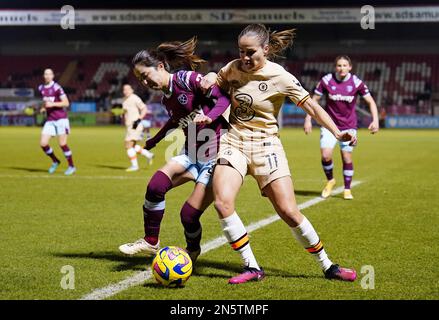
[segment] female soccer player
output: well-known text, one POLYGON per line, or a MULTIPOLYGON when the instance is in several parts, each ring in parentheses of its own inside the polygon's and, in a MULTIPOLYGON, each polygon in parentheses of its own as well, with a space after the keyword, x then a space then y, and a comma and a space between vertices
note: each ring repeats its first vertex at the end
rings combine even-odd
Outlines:
POLYGON ((49 144, 51 137, 58 136, 58 142, 68 162, 68 167, 64 175, 71 175, 76 171, 76 167, 74 166, 71 151, 67 144, 67 138, 70 131, 70 127, 66 109, 69 107, 69 101, 63 89, 58 83, 54 82, 54 74, 52 69, 49 68, 44 70, 44 84, 41 84, 38 89, 43 98, 43 106, 42 110, 46 110, 47 118, 43 128, 40 141, 40 145, 42 149, 52 160, 52 164, 48 171, 51 174, 55 172, 61 162, 55 155, 53 150, 49 144))
POLYGON ((131 166, 125 170, 131 172, 139 170, 139 167, 137 157, 137 152, 147 158, 149 164, 152 164, 154 154, 137 144, 138 141, 142 140, 143 134, 143 127, 142 120, 148 112, 146 105, 142 101, 139 96, 137 96, 129 83, 123 86, 123 96, 124 94, 123 105, 124 115, 127 132, 125 138, 125 147, 127 151, 127 154, 131 162, 131 166))
POLYGON ((238 38, 240 59, 233 60, 220 70, 219 74, 210 73, 203 79, 202 85, 205 89, 216 83, 231 95, 230 126, 229 131, 222 136, 213 178, 214 205, 220 217, 223 230, 232 248, 240 253, 244 266, 244 272, 230 279, 229 283, 236 284, 259 280, 265 276, 263 269, 259 266, 252 252, 246 230, 235 209, 235 200, 247 173, 252 175, 256 180, 263 195, 269 198, 278 214, 290 227, 294 236, 316 259, 327 278, 353 281, 356 277, 356 273, 353 269, 341 268, 329 259, 317 234, 310 222, 302 215, 297 206, 287 159, 278 135, 277 116, 286 96, 303 109, 336 136, 340 140, 355 143, 355 138, 348 133, 341 133, 328 115, 309 95, 296 78, 279 65, 268 60, 292 44, 295 30, 287 30, 279 32, 269 32, 263 24, 252 24, 243 29, 238 38))
MULTIPOLYGON (((370 109, 372 116, 372 121, 368 128, 372 134, 378 132, 379 128, 379 124, 378 113, 376 104, 367 87, 355 74, 351 74, 352 66, 351 60, 346 54, 335 58, 335 72, 325 75, 319 82, 314 91, 313 99, 318 103, 323 95, 326 95, 326 105, 325 109, 337 126, 341 132, 350 132, 356 136, 357 123, 357 119, 355 107, 358 93, 364 98, 370 109)), ((328 198, 331 194, 332 190, 336 183, 333 177, 333 164, 332 160, 333 150, 337 142, 337 140, 333 134, 322 126, 320 138, 321 158, 322 166, 327 179, 327 183, 321 194, 323 198, 328 198)), ((339 142, 343 164, 344 188, 344 199, 350 200, 353 199, 351 188, 351 182, 354 174, 352 158, 353 147, 346 142, 341 141, 339 142)), ((304 122, 304 130, 306 134, 311 133, 312 129, 311 116, 307 115, 304 122)))
POLYGON ((194 54, 197 39, 193 38, 185 42, 163 43, 153 50, 144 50, 137 53, 133 59, 134 72, 136 76, 143 85, 151 89, 163 91, 162 103, 166 108, 170 117, 168 121, 154 137, 146 141, 145 149, 150 150, 172 130, 178 128, 182 128, 185 134, 185 146, 180 155, 172 158, 160 169, 153 175, 147 187, 143 208, 145 237, 134 242, 119 246, 121 253, 131 255, 141 252, 151 255, 156 253, 159 248, 159 231, 165 208, 165 195, 169 190, 190 180, 195 181, 194 190, 181 209, 181 221, 184 227, 188 252, 194 262, 200 252, 201 229, 200 216, 213 200, 210 180, 212 167, 216 157, 220 136, 227 127, 227 122, 222 115, 230 104, 229 98, 221 92, 216 85, 205 95, 200 88, 200 82, 202 75, 193 71, 181 71, 171 73, 178 68, 188 66, 193 70, 204 61, 194 54), (196 115, 203 115, 202 119, 197 120, 198 126, 193 121, 196 115))

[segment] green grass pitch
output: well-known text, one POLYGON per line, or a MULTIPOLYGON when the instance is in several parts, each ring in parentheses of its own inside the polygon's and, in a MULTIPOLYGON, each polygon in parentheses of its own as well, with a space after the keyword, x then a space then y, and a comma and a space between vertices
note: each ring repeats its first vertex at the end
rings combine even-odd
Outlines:
MULTIPOLYGON (((354 201, 345 201, 339 195, 303 210, 317 230, 331 259, 339 264, 356 268, 359 278, 354 284, 325 280, 321 271, 307 252, 297 244, 285 223, 278 221, 251 233, 251 244, 258 261, 266 269, 267 277, 261 282, 235 286, 227 285, 227 279, 241 270, 239 256, 226 244, 199 257, 194 273, 183 289, 158 288, 153 279, 119 292, 108 299, 439 299, 439 169, 439 130, 384 130, 373 136, 360 129, 358 146, 354 153, 355 179, 363 182, 353 189, 354 201), (363 266, 372 266, 375 273, 374 289, 364 289, 361 283, 368 283, 361 272, 363 266)), ((156 155, 152 168, 147 166, 145 159, 138 158, 143 170, 128 174, 124 170, 129 164, 123 146, 124 131, 123 127, 73 128, 69 141, 78 170, 74 177, 63 177, 66 162, 54 139, 51 144, 63 164, 53 176, 46 174, 50 162, 38 146, 40 128, 0 127, 0 299, 79 299, 95 290, 121 281, 149 267, 151 260, 143 257, 128 258, 120 255, 117 248, 120 244, 138 239, 143 233, 142 205, 145 188, 152 173, 165 163, 164 151, 169 143, 164 141, 153 150, 156 155), (75 273, 74 289, 63 289, 60 284, 63 276, 60 269, 66 265, 73 266, 75 273)), ((306 137, 301 129, 282 129, 281 138, 289 158, 298 204, 317 197, 325 183, 319 159, 319 130, 306 137)), ((167 207, 162 227, 161 244, 184 246, 183 232, 179 219, 179 210, 194 185, 189 183, 170 192, 167 197, 167 207)), ((266 198, 262 198, 253 179, 247 178, 237 201, 237 210, 246 225, 273 215, 274 211, 266 198)), ((211 206, 202 217, 204 243, 222 235, 215 209, 211 206)), ((341 162, 337 146, 334 172, 338 187, 342 185, 341 162)))

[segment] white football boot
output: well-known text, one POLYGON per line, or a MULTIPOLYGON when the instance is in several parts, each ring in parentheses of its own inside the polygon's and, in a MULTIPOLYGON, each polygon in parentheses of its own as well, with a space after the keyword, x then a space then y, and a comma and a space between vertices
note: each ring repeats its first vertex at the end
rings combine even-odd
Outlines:
POLYGON ((160 247, 159 245, 160 243, 159 241, 156 245, 152 245, 147 242, 144 238, 141 238, 133 243, 129 243, 119 246, 120 253, 121 252, 126 255, 132 256, 139 253, 143 253, 147 256, 154 256, 158 251, 160 247))

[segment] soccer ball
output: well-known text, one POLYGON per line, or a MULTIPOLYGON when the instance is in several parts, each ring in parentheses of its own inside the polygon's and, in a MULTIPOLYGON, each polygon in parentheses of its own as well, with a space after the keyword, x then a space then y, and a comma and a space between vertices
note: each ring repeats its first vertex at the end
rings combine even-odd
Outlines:
POLYGON ((162 248, 156 255, 152 263, 152 267, 153 275, 159 284, 170 287, 185 286, 184 285, 191 275, 192 271, 192 262, 190 257, 185 250, 175 246, 167 246, 169 247, 162 248))

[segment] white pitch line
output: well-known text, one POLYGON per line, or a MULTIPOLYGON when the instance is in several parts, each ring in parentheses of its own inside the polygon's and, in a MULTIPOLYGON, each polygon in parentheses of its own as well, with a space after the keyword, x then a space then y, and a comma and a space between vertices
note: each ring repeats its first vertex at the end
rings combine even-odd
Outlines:
MULTIPOLYGON (((108 298, 133 286, 141 285, 141 284, 153 277, 151 267, 146 270, 135 274, 115 284, 111 284, 103 288, 96 289, 80 298, 80 300, 102 300, 108 298)), ((201 246, 201 255, 220 247, 228 242, 224 236, 221 236, 209 241, 201 246)), ((269 217, 250 224, 246 228, 248 233, 249 233, 264 227, 280 219, 279 215, 276 214, 269 217)), ((312 206, 325 200, 321 197, 316 197, 298 205, 299 210, 302 210, 312 206)), ((333 195, 342 193, 344 189, 342 186, 333 190, 333 195)), ((353 187, 359 185, 362 181, 353 181, 351 186, 353 187)))
POLYGON ((44 175, 1 175, 0 173, 0 178, 14 178, 37 179, 74 179, 97 180, 133 180, 146 180, 150 178, 149 176, 143 177, 118 176, 85 176, 77 175, 73 176, 57 175, 48 175, 50 174, 44 175))

